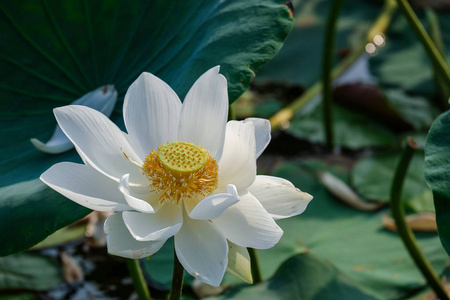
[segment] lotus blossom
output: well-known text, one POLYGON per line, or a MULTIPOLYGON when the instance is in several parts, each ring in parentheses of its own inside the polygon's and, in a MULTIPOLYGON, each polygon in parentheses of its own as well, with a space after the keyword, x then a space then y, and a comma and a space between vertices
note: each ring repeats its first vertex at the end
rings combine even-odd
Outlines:
POLYGON ((302 213, 312 197, 294 187, 289 181, 276 177, 256 175, 256 160, 270 142, 270 125, 267 120, 252 118, 241 121, 227 121, 228 111, 227 81, 219 72, 219 67, 214 67, 205 73, 195 82, 182 103, 175 92, 163 81, 149 73, 144 73, 129 87, 124 100, 123 114, 127 133, 123 132, 103 114, 84 106, 66 106, 53 110, 59 125, 75 146, 85 164, 65 162, 54 165, 40 177, 43 182, 66 197, 90 209, 115 212, 105 221, 104 228, 107 235, 108 253, 128 258, 143 258, 155 254, 169 238, 173 236, 176 255, 183 267, 197 279, 214 286, 219 286, 227 267, 229 272, 251 283, 250 260, 246 247, 265 249, 273 247, 281 238, 284 231, 273 221, 302 213))

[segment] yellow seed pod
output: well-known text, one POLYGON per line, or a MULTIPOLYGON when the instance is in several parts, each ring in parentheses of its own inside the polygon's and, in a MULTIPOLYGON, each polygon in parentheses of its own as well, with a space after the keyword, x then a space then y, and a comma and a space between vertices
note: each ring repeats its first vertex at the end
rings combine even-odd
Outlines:
POLYGON ((163 166, 168 169, 174 172, 181 174, 188 174, 199 170, 205 166, 207 160, 207 156, 205 152, 199 147, 191 143, 181 142, 172 142, 161 146, 158 150, 158 157, 163 166))

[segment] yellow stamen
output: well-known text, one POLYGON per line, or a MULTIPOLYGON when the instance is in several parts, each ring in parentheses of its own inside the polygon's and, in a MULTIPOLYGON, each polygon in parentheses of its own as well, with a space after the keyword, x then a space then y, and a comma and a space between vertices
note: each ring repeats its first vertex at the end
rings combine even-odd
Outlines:
POLYGON ((180 204, 180 201, 188 201, 192 204, 211 194, 217 188, 218 178, 218 165, 214 158, 203 148, 190 143, 180 142, 172 142, 160 146, 157 152, 153 151, 147 155, 142 167, 143 173, 149 180, 149 187, 151 191, 160 194, 160 203, 166 202, 180 204))

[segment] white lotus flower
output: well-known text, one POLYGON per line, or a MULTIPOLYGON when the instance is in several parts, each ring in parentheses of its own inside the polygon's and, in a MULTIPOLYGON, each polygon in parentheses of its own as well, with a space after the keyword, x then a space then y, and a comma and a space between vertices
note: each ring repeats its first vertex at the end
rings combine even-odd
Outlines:
POLYGON ((74 144, 85 164, 65 162, 54 165, 41 176, 42 180, 52 188, 75 202, 94 210, 116 212, 107 219, 104 226, 109 253, 129 258, 141 258, 151 256, 159 250, 168 238, 173 236, 176 254, 183 267, 193 276, 213 286, 219 285, 228 266, 229 272, 251 282, 249 256, 246 247, 264 249, 272 247, 279 241, 283 232, 274 220, 299 214, 304 211, 312 196, 297 190, 288 180, 267 176, 256 176, 256 160, 270 141, 270 126, 268 120, 258 119, 227 122, 228 108, 227 83, 225 77, 219 74, 219 66, 209 70, 198 79, 188 93, 183 103, 166 83, 149 73, 143 73, 130 87, 125 97, 123 110, 127 135, 101 113, 83 106, 68 106, 55 109, 55 115, 61 128, 74 144))
MULTIPOLYGON (((88 93, 71 103, 73 105, 82 105, 90 107, 99 111, 109 117, 113 111, 117 98, 117 92, 114 85, 106 85, 88 93)), ((31 143, 40 151, 51 154, 58 154, 72 149, 74 146, 70 140, 66 136, 61 129, 59 125, 57 125, 53 134, 49 141, 44 143, 34 137, 30 139, 31 143)))

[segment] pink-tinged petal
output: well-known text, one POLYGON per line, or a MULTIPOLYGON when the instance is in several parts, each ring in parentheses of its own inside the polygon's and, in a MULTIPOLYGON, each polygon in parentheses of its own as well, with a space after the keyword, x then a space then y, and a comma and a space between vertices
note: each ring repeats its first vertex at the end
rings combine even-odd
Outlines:
POLYGON ((273 247, 280 239, 283 233, 282 229, 278 226, 266 210, 262 206, 257 199, 247 192, 246 194, 240 196, 240 201, 226 210, 223 215, 211 221, 218 226, 220 230, 229 241, 243 247, 249 247, 257 249, 265 249, 273 247))
POLYGON ((175 92, 163 81, 152 74, 143 72, 129 88, 125 96, 124 105, 124 118, 126 127, 133 145, 134 145, 139 156, 143 159, 153 150, 156 150, 159 146, 168 142, 176 141, 177 137, 178 122, 182 106, 181 102, 175 92))
POLYGON ((227 267, 228 257, 228 246, 226 240, 214 224, 208 221, 190 219, 184 211, 183 219, 184 217, 183 225, 179 232, 175 235, 175 248, 176 254, 180 262, 188 273, 199 280, 213 286, 219 286, 222 280, 227 267))
POLYGON ((298 190, 290 181, 277 177, 257 175, 253 185, 249 187, 249 191, 263 206, 267 211, 275 220, 282 219, 301 214, 306 208, 308 204, 313 198, 310 194, 298 190))
POLYGON ((178 139, 185 142, 190 142, 198 146, 205 147, 216 160, 220 159, 223 147, 225 132, 225 125, 227 121, 228 113, 228 101, 227 82, 224 76, 219 73, 219 65, 207 71, 197 80, 189 91, 183 103, 178 132, 178 139))
POLYGON ((117 183, 109 178, 98 172, 90 166, 68 162, 63 162, 54 165, 41 175, 40 179, 50 187, 64 196, 77 203, 90 209, 100 211, 119 211, 131 209, 117 189, 117 183))
POLYGON ((160 206, 158 194, 157 196, 155 193, 148 192, 146 187, 137 186, 135 187, 130 187, 129 180, 129 174, 124 174, 121 179, 118 186, 119 190, 122 194, 127 204, 133 209, 140 212, 145 213, 153 213, 157 212, 160 206))
POLYGON ((100 172, 118 182, 123 174, 130 174, 131 178, 143 177, 141 169, 134 164, 130 162, 124 154, 125 153, 131 160, 142 164, 142 162, 133 149, 125 134, 112 122, 103 114, 93 109, 83 106, 72 105, 54 109, 55 116, 59 124, 66 135, 76 147, 78 152, 83 154, 83 157, 89 164, 100 172))
POLYGON ((137 212, 127 211, 121 215, 123 215, 124 222, 133 237, 139 241, 157 241, 166 240, 176 234, 180 229, 183 223, 183 220, 180 206, 168 204, 162 206, 158 213, 152 214, 148 214, 137 212))
POLYGON ((106 234, 108 253, 126 258, 137 259, 148 257, 154 254, 164 245, 165 241, 149 241, 143 242, 135 240, 131 235, 124 223, 122 217, 122 213, 117 213, 108 217, 104 225, 104 230, 106 234))
POLYGON ((222 215, 226 210, 228 208, 239 201, 239 196, 236 189, 234 185, 227 185, 227 193, 216 194, 205 198, 196 205, 189 214, 189 218, 200 220, 207 220, 214 219, 222 215))
POLYGON ((235 185, 238 191, 246 190, 254 181, 256 174, 255 140, 254 125, 250 122, 231 121, 227 123, 225 141, 223 153, 219 164, 218 190, 224 190, 226 184, 231 184, 235 185))
POLYGON ((243 121, 245 122, 250 122, 254 125, 255 131, 256 156, 257 159, 260 155, 261 155, 268 145, 271 139, 271 127, 270 123, 267 119, 257 118, 248 118, 243 121))
POLYGON ((250 257, 247 248, 239 246, 228 241, 229 248, 228 259, 228 263, 227 272, 232 275, 248 283, 252 284, 253 282, 251 271, 251 266, 250 257))

